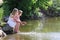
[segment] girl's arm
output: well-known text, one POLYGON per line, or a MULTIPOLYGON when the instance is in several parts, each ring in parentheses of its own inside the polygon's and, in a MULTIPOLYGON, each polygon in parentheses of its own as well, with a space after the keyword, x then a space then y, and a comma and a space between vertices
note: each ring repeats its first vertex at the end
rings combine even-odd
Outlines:
POLYGON ((20 23, 21 21, 17 19, 19 18, 14 16, 13 15, 13 20, 20 23))
POLYGON ((17 15, 12 15, 12 12, 10 15, 11 19, 12 17, 15 22, 20 22, 20 21, 16 19, 18 19, 17 15))
POLYGON ((28 24, 24 21, 23 21, 19 24, 23 25, 28 24))

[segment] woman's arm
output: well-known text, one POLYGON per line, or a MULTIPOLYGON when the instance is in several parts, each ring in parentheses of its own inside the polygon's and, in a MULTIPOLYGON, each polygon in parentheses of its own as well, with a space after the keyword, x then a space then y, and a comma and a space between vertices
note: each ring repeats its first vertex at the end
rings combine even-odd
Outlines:
POLYGON ((16 22, 20 22, 19 23, 21 22, 18 18, 17 16, 13 16, 13 20, 16 22))

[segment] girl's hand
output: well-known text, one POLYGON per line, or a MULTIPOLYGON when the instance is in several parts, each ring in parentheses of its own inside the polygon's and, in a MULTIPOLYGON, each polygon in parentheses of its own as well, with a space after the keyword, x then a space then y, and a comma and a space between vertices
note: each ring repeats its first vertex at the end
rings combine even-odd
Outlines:
POLYGON ((25 24, 22 24, 23 27, 25 24))
POLYGON ((21 25, 23 26, 27 24, 26 22, 22 22, 21 25))
POLYGON ((21 23, 26 24, 28 23, 24 21, 21 23))

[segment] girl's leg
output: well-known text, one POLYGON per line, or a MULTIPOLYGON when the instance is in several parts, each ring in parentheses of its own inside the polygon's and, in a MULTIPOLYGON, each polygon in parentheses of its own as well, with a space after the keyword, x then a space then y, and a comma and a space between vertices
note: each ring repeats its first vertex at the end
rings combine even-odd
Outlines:
POLYGON ((15 32, 18 32, 19 30, 20 23, 17 23, 15 27, 15 32))
POLYGON ((17 27, 17 31, 19 31, 20 23, 18 23, 17 27))

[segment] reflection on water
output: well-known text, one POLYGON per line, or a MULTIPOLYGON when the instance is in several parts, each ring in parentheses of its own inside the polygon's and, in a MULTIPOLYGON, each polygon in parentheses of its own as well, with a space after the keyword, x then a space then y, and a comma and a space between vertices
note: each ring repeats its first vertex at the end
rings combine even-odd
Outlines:
POLYGON ((22 32, 15 34, 9 35, 2 40, 60 40, 60 17, 57 18, 57 17, 53 18, 45 18, 47 19, 43 18, 42 20, 33 20, 27 21, 27 25, 23 26, 20 27, 20 31, 22 32))
POLYGON ((16 34, 7 36, 7 37, 3 39, 5 40, 60 40, 60 33, 53 32, 47 33, 43 33, 31 32, 23 32, 16 34))

